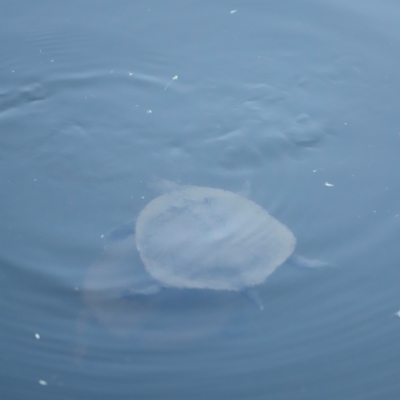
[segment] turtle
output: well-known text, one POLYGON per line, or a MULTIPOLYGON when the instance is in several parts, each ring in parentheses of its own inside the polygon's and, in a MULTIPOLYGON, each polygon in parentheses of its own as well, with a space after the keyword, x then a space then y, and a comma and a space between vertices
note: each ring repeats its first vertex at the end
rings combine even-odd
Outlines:
POLYGON ((132 335, 141 343, 174 343, 203 337, 224 330, 242 306, 239 294, 246 294, 262 311, 264 307, 256 289, 280 266, 290 259, 303 266, 314 267, 331 265, 318 260, 311 260, 295 255, 296 238, 290 229, 245 195, 217 188, 188 185, 180 185, 167 181, 162 181, 152 185, 164 192, 149 202, 136 218, 118 227, 105 236, 106 242, 102 256, 89 267, 82 288, 82 300, 89 307, 78 321, 81 326, 93 311, 98 321, 114 334, 121 337, 132 335))
MULTIPOLYGON (((223 189, 191 185, 163 184, 168 187, 167 192, 149 202, 138 215, 135 226, 136 246, 145 269, 152 279, 148 284, 149 294, 155 293, 155 286, 186 289, 200 289, 234 291, 240 291, 245 293, 263 310, 263 304, 254 288, 262 283, 281 265, 293 255, 296 245, 296 238, 290 229, 271 215, 262 207, 246 197, 223 189)), ((298 257, 298 261, 309 266, 321 266, 326 264, 317 260, 308 260, 298 257)), ((130 291, 135 294, 135 288, 130 291)))

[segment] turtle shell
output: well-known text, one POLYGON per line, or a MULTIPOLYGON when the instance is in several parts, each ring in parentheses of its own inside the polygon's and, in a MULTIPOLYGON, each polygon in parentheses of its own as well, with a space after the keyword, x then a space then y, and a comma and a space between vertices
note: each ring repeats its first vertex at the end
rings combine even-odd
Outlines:
POLYGON ((224 290, 240 290, 260 284, 293 253, 296 243, 296 239, 291 231, 260 206, 247 198, 228 191, 213 188, 193 186, 181 186, 152 200, 141 212, 136 222, 136 243, 138 251, 148 273, 162 285, 167 287, 224 290))

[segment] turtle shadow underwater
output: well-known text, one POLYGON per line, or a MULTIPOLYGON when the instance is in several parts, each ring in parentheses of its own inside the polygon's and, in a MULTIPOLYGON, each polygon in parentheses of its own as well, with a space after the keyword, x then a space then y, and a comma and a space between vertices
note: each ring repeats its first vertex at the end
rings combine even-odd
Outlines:
POLYGON ((140 213, 136 221, 130 221, 109 233, 102 257, 88 269, 83 287, 83 300, 97 320, 112 333, 121 337, 133 336, 140 342, 149 344, 183 342, 188 342, 221 332, 238 313, 247 307, 254 307, 245 297, 249 298, 262 310, 263 304, 256 290, 277 268, 288 260, 310 267, 328 266, 328 263, 292 255, 296 245, 296 239, 291 231, 260 206, 247 198, 225 190, 195 186, 182 186, 168 182, 166 192, 149 202, 140 213))

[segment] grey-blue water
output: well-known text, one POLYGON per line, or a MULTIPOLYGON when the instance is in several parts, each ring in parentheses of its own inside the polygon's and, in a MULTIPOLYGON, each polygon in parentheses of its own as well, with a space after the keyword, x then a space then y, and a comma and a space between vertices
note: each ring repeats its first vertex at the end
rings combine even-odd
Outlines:
POLYGON ((250 1, 5 1, 0 6, 0 396, 3 400, 114 399, 342 399, 398 399, 400 395, 400 291, 400 117, 399 106, 400 80, 400 3, 388 0, 250 1), (165 289, 158 293, 139 296, 130 293, 130 280, 143 265, 136 251, 133 234, 119 236, 108 232, 134 219, 151 199, 159 195, 151 186, 159 180, 219 188, 235 192, 248 191, 250 198, 291 229, 297 238, 297 254, 334 263, 332 268, 303 269, 283 264, 257 290, 265 308, 261 313, 243 293, 165 289))

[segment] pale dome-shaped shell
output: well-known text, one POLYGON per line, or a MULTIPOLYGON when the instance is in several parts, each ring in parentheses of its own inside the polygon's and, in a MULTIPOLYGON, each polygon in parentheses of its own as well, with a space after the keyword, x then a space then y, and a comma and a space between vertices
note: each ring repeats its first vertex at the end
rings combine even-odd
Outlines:
POLYGON ((194 186, 183 186, 156 198, 146 205, 138 217, 136 224, 136 244, 142 260, 148 273, 162 285, 169 287, 223 290, 240 290, 260 284, 293 253, 296 243, 296 239, 290 230, 253 201, 225 190, 194 186))

